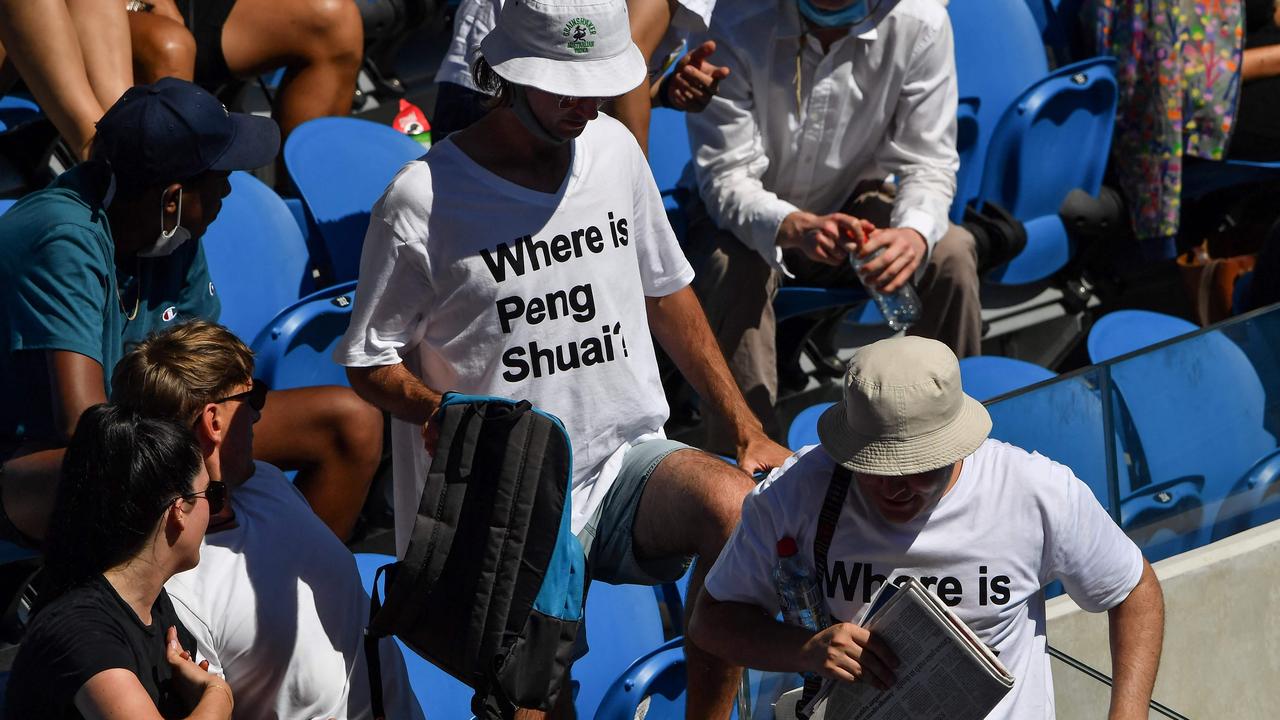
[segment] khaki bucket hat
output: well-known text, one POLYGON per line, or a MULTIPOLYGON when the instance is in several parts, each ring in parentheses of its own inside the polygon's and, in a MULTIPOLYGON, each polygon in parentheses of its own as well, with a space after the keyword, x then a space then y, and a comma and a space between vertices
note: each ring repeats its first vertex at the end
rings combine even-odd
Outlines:
POLYGON ((988 436, 993 424, 984 406, 963 392, 957 358, 947 346, 935 340, 909 336, 880 341, 856 350, 846 369, 843 399, 823 413, 818 422, 818 436, 823 447, 834 460, 852 471, 875 475, 898 476, 926 472, 950 465, 972 454, 988 436))

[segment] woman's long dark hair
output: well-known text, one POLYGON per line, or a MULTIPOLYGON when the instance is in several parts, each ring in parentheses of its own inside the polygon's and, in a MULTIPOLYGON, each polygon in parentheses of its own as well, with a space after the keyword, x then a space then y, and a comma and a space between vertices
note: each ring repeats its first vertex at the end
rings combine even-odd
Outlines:
POLYGON ((131 410, 109 404, 99 404, 82 413, 64 458, 59 486, 45 545, 46 579, 38 603, 41 607, 75 585, 120 564, 139 553, 153 535, 163 512, 176 497, 192 492, 193 482, 204 460, 190 430, 170 420, 146 418, 131 410))

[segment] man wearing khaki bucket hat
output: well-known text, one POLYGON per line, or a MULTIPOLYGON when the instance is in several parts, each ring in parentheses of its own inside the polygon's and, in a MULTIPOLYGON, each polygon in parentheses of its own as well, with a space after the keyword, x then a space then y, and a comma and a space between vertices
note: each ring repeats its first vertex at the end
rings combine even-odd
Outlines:
MULTIPOLYGON (((591 578, 612 583, 656 584, 683 576, 691 556, 703 557, 690 577, 690 597, 700 593, 703 576, 734 528, 753 472, 780 465, 791 453, 769 439, 735 385, 689 284, 693 274, 669 226, 656 185, 635 139, 619 122, 597 113, 602 102, 637 87, 645 77, 645 61, 631 39, 625 0, 510 0, 481 48, 476 81, 494 96, 494 106, 481 120, 432 147, 428 155, 403 167, 375 208, 363 247, 357 298, 348 330, 335 353, 359 395, 392 414, 397 552, 404 556, 430 463, 431 442, 423 453, 424 425, 438 409, 442 390, 525 399, 562 419, 573 445, 572 528, 584 545, 591 578), (707 411, 723 415, 736 434, 738 468, 663 436, 668 414, 651 333, 703 398, 707 411)), ((705 720, 729 718, 738 673, 720 659, 687 645, 689 676, 687 717, 705 720)))
POLYGON ((1146 718, 1162 645, 1164 600, 1156 576, 1142 555, 1070 469, 1041 456, 987 437, 992 425, 984 406, 962 392, 957 359, 944 344, 916 336, 880 341, 856 351, 846 372, 843 397, 819 421, 820 445, 804 449, 751 493, 743 505, 742 520, 708 577, 689 631, 699 644, 733 662, 768 670, 813 672, 833 679, 884 687, 894 682, 893 656, 878 638, 853 623, 883 583, 915 576, 995 651, 1016 679, 1013 688, 987 718, 1053 718, 1053 691, 1046 646, 1043 586, 1060 579, 1073 600, 1089 612, 1109 611, 1115 680, 1110 718, 1146 718), (789 537, 818 576, 833 624, 818 634, 773 620, 780 608, 770 577, 781 539, 789 537), (819 509, 828 509, 836 524, 819 533, 819 509))

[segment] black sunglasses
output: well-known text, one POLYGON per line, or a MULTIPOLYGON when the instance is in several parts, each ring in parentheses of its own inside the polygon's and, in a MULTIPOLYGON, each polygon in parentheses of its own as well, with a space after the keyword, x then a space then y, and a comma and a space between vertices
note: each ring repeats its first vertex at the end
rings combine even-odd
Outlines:
POLYGON ((252 386, 250 390, 216 399, 209 401, 215 404, 236 400, 242 400, 248 403, 256 412, 261 412, 265 406, 270 387, 263 381, 255 378, 251 382, 252 386))
POLYGON ((207 499, 211 515, 216 515, 224 508, 227 496, 227 491, 225 483, 221 481, 210 481, 204 491, 196 492, 178 496, 185 500, 192 501, 198 498, 203 497, 207 499))

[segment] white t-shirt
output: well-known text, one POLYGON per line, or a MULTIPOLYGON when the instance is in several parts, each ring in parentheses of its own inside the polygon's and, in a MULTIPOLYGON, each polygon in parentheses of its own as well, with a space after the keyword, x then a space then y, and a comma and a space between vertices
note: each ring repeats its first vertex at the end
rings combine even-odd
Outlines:
MULTIPOLYGON (((179 617, 197 640, 198 654, 235 689, 236 718, 296 720, 306 718, 368 719, 372 718, 362 633, 368 619, 369 599, 362 586, 353 556, 323 523, 280 470, 260 461, 253 476, 230 494, 238 526, 206 535, 202 543, 200 563, 193 569, 172 577, 165 585, 179 617)), ((387 639, 380 644, 385 706, 389 717, 419 719, 424 716, 409 686, 403 659, 394 641, 387 639)))
POLYGON ((436 83, 448 82, 464 86, 474 91, 478 91, 471 74, 471 66, 481 41, 493 28, 502 6, 502 0, 461 0, 455 12, 452 38, 434 78, 436 83))
MULTIPOLYGON (((920 579, 994 650, 1015 678, 1015 686, 987 718, 1018 720, 1054 717, 1052 682, 1046 649, 1044 602, 1041 587, 1060 579, 1071 596, 1084 609, 1097 612, 1116 606, 1136 585, 1144 568, 1140 552, 1068 467, 990 438, 965 460, 957 483, 928 515, 897 526, 886 521, 864 499, 853 481, 829 549, 824 586, 833 617, 855 622, 883 580, 908 575, 920 579)), ((812 560, 817 520, 835 464, 819 445, 803 450, 752 492, 744 503, 741 522, 706 579, 706 590, 718 600, 753 603, 775 614, 780 607, 770 578, 780 537, 795 537, 802 557, 812 560)))
MULTIPOLYGON (((668 414, 647 322, 645 297, 666 296, 690 284, 693 274, 669 226, 654 180, 635 140, 621 123, 602 115, 571 143, 572 165, 557 193, 536 192, 491 174, 447 140, 401 170, 374 209, 362 253, 358 292, 348 331, 335 350, 335 361, 348 366, 382 366, 400 363, 432 389, 528 400, 563 420, 573 445, 572 531, 579 533, 612 484, 627 446, 639 440, 660 436, 668 414)), ((418 425, 392 420, 397 550, 403 556, 429 465, 418 425)))
MULTIPOLYGON (((455 14, 452 39, 435 77, 435 83, 451 82, 477 91, 470 69, 481 41, 493 28, 501 11, 503 0, 461 0, 455 14)), ((689 35, 707 31, 716 0, 679 0, 676 11, 666 32, 650 60, 650 71, 661 71, 672 53, 683 46, 685 40, 689 35)))

